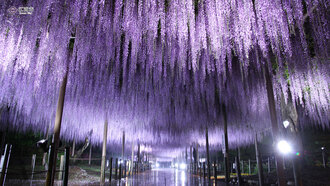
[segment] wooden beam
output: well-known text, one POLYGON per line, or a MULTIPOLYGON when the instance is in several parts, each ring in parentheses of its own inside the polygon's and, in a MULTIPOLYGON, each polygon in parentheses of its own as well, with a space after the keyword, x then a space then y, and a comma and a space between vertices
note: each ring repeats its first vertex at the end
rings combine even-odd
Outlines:
MULTIPOLYGON (((273 89, 272 79, 270 74, 268 70, 267 63, 266 64, 264 70, 266 85, 266 86, 268 101, 269 108, 271 120, 272 130, 273 137, 273 141, 277 144, 279 136, 279 131, 277 117, 276 111, 274 94, 273 89)), ((279 154, 277 153, 275 153, 276 168, 277 172, 278 184, 280 186, 285 186, 286 184, 286 182, 284 176, 283 162, 282 162, 279 154)))
POLYGON ((53 140, 52 144, 53 148, 51 148, 51 151, 49 165, 46 180, 46 186, 53 186, 56 169, 57 150, 59 146, 59 144, 60 138, 59 140, 60 134, 61 124, 63 112, 65 96, 66 87, 67 83, 68 72, 67 71, 63 79, 60 90, 56 113, 54 128, 54 133, 53 140))
POLYGON ((228 183, 229 183, 230 179, 230 172, 229 159, 228 155, 229 156, 228 139, 228 134, 227 127, 228 129, 227 122, 227 116, 225 104, 223 104, 222 107, 224 122, 224 144, 225 146, 224 150, 223 154, 224 153, 225 175, 225 182, 228 183))

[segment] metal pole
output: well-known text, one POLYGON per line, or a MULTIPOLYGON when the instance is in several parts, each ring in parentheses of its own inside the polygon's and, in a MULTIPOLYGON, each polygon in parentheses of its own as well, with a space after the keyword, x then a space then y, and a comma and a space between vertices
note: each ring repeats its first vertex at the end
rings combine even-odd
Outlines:
POLYGON ((134 163, 134 140, 132 143, 132 148, 131 161, 131 175, 133 175, 134 163))
POLYGON ((61 155, 60 158, 60 168, 58 176, 58 180, 63 180, 63 176, 64 164, 64 155, 61 155))
POLYGON ((125 165, 127 165, 127 161, 125 159, 124 164, 124 176, 123 176, 125 179, 126 175, 126 170, 127 166, 125 165))
POLYGON ((294 176, 295 186, 301 186, 303 185, 299 169, 298 161, 296 157, 293 157, 292 162, 293 168, 293 172, 294 176))
POLYGON ((262 162, 258 147, 257 134, 255 136, 255 146, 256 156, 258 171, 259 182, 259 186, 263 186, 264 184, 263 173, 262 162))
POLYGON ((227 116, 225 104, 222 105, 222 106, 224 121, 224 137, 225 147, 224 151, 225 149, 224 155, 225 171, 225 182, 228 183, 229 183, 230 178, 230 174, 229 171, 230 171, 229 167, 228 154, 229 150, 228 145, 228 139, 227 122, 227 116))
POLYGON ((46 186, 53 186, 56 169, 56 165, 57 151, 59 145, 59 141, 62 117, 63 113, 64 104, 66 87, 67 83, 68 72, 67 71, 63 79, 60 90, 56 113, 54 128, 53 145, 53 147, 50 152, 51 153, 50 157, 49 164, 46 181, 46 186))
POLYGON ((217 168, 216 161, 214 161, 214 168, 213 166, 214 170, 214 179, 216 182, 217 178, 217 168))
POLYGON ((207 170, 208 178, 210 181, 211 177, 211 170, 210 161, 209 152, 209 148, 208 133, 208 129, 206 126, 206 149, 207 153, 206 151, 207 155, 207 170))
POLYGON ((139 172, 139 166, 141 161, 140 152, 140 143, 138 143, 138 148, 137 157, 138 161, 137 162, 137 172, 139 172))
POLYGON ((109 183, 111 183, 112 175, 112 169, 113 165, 112 167, 113 163, 113 159, 111 156, 110 160, 110 164, 109 162, 110 166, 109 170, 110 168, 109 173, 110 173, 109 178, 109 183))
POLYGON ((118 179, 118 158, 116 158, 115 167, 115 179, 118 179))
POLYGON ((12 146, 13 145, 7 144, 5 146, 4 152, 4 156, 3 154, 4 158, 4 164, 3 162, 1 169, 2 167, 0 178, 0 185, 3 186, 5 185, 5 181, 7 173, 7 169, 8 169, 9 162, 12 146))
POLYGON ((248 166, 249 176, 251 173, 251 160, 249 158, 248 162, 248 166))
POLYGON ((32 171, 30 185, 32 186, 34 171, 35 168, 36 154, 33 154, 32 156, 32 160, 31 165, 32 171))
MULTIPOLYGON (((48 170, 48 163, 47 165, 48 158, 46 161, 47 155, 49 153, 45 152, 43 154, 42 165, 44 166, 45 170, 48 170)), ((49 123, 48 126, 46 133, 45 139, 47 139, 48 141, 49 137, 49 132, 51 127, 51 123, 49 123)))
MULTIPOLYGON (((279 132, 277 118, 275 103, 272 80, 269 72, 267 67, 267 63, 264 64, 266 64, 266 68, 264 68, 266 84, 267 93, 269 108, 271 120, 272 128, 273 139, 276 144, 278 142, 279 132)), ((285 186, 286 184, 285 178, 284 177, 284 173, 283 164, 281 161, 281 159, 278 153, 275 153, 275 161, 277 173, 278 185, 281 186, 285 186)))
POLYGON ((240 162, 240 151, 238 147, 237 151, 236 160, 236 169, 237 177, 238 185, 241 186, 242 183, 240 182, 242 181, 241 177, 240 162))
POLYGON ((100 183, 102 186, 105 182, 105 172, 106 156, 106 152, 107 136, 108 122, 106 118, 104 125, 104 130, 103 141, 102 154, 101 171, 100 183))
POLYGON ((63 186, 67 186, 68 185, 69 171, 69 157, 70 147, 66 147, 65 150, 65 160, 64 175, 63 182, 63 186))
POLYGON ((120 160, 119 163, 119 179, 123 178, 122 177, 122 160, 120 160))
POLYGON ((323 167, 326 168, 326 161, 325 156, 324 147, 322 147, 322 155, 323 167))

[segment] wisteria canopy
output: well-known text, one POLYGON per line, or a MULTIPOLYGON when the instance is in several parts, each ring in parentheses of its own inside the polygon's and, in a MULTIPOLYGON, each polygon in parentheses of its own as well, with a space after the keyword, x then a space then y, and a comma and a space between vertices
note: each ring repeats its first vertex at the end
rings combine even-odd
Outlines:
POLYGON ((281 122, 281 104, 291 102, 299 117, 299 127, 313 126, 329 128, 329 38, 329 1, 321 0, 110 0, 1 0, 0 5, 0 93, 1 127, 23 131, 31 129, 46 132, 49 125, 53 126, 60 86, 66 71, 68 77, 61 133, 61 137, 67 140, 75 139, 83 141, 88 133, 93 129, 92 142, 97 143, 101 142, 103 134, 103 125, 107 117, 109 124, 108 137, 110 145, 120 144, 123 130, 126 134, 126 142, 139 142, 148 145, 156 151, 158 146, 164 149, 184 147, 195 142, 205 144, 205 126, 209 128, 210 147, 218 147, 222 145, 223 125, 223 107, 227 108, 229 145, 233 146, 250 144, 253 140, 255 132, 263 131, 271 126, 264 74, 266 70, 271 74, 279 123, 281 122), (21 7, 33 7, 33 14, 22 14, 12 11, 21 7))

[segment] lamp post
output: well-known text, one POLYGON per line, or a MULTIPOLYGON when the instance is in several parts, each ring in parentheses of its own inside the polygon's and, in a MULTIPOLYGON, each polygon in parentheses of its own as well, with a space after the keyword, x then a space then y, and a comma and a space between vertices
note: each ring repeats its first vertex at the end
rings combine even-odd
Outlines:
POLYGON ((285 133, 287 133, 287 130, 290 129, 289 131, 290 131, 288 135, 289 139, 292 139, 292 142, 295 146, 295 152, 293 149, 291 144, 285 140, 282 140, 278 142, 278 150, 284 155, 292 155, 293 174, 294 176, 295 186, 300 186, 302 185, 302 181, 300 171, 300 167, 299 163, 298 163, 300 154, 299 149, 300 151, 300 145, 297 139, 296 129, 294 129, 293 123, 292 123, 288 120, 283 121, 283 123, 285 129, 285 133))
POLYGON ((322 155, 323 167, 326 168, 326 164, 325 153, 325 147, 321 147, 322 153, 322 155))

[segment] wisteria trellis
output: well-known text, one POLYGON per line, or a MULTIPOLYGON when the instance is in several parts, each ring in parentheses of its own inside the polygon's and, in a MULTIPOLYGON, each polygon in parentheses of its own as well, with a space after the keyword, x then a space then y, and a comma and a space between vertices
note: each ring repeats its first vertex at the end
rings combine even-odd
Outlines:
POLYGON ((286 99, 291 94, 299 113, 301 125, 318 125, 329 128, 329 2, 325 0, 136 0, 24 0, 0 1, 0 97, 2 125, 23 130, 33 127, 37 130, 45 131, 54 118, 59 86, 67 69, 69 76, 66 94, 61 135, 67 139, 75 138, 83 140, 88 132, 93 129, 93 142, 101 142, 104 119, 107 115, 109 122, 109 135, 112 143, 120 143, 121 130, 126 130, 126 141, 139 140, 144 143, 176 147, 196 141, 204 143, 203 130, 207 124, 210 129, 210 143, 214 146, 222 143, 222 124, 221 105, 225 104, 227 108, 229 127, 229 142, 233 145, 249 144, 253 139, 253 133, 269 127, 269 114, 263 69, 270 70, 273 76, 276 99, 283 93, 286 99), (7 11, 11 7, 23 7, 34 7, 33 15, 21 15, 7 11))

